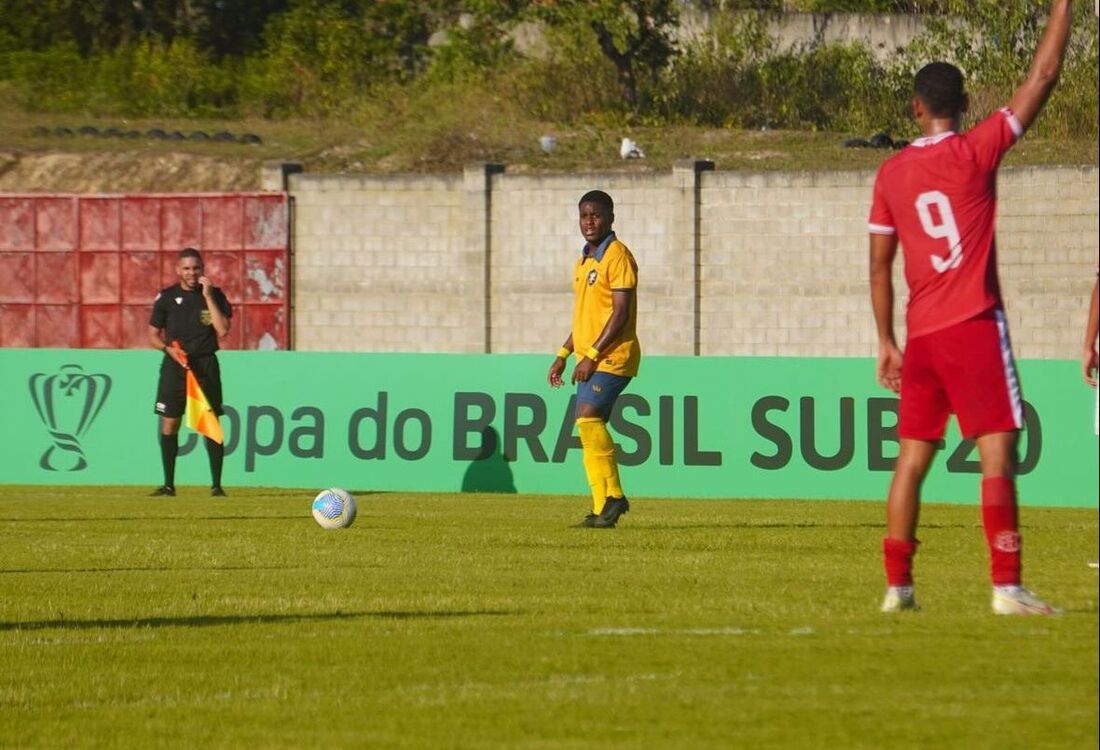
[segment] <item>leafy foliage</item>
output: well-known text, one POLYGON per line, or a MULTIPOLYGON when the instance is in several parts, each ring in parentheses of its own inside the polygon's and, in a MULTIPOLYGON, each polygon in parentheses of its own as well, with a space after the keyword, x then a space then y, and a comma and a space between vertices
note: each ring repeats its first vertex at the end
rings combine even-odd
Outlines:
POLYGON ((904 109, 898 106, 899 81, 861 45, 812 45, 785 52, 774 52, 774 40, 767 34, 767 16, 747 14, 721 20, 704 36, 691 46, 669 71, 660 94, 663 116, 672 120, 687 113, 691 121, 712 126, 842 130, 859 131, 896 128, 904 119, 904 109))
POLYGON ((197 116, 233 113, 237 110, 238 87, 234 68, 228 64, 217 66, 209 64, 205 57, 189 40, 179 39, 172 43, 154 39, 121 45, 110 52, 84 58, 73 43, 59 45, 42 52, 21 52, 8 55, 8 72, 17 81, 26 83, 18 89, 22 105, 30 111, 112 111, 124 116, 138 116, 151 112, 172 116, 197 116))
POLYGON ((586 27, 593 33, 603 55, 615 66, 621 97, 628 106, 635 107, 638 103, 639 78, 646 74, 655 80, 677 52, 671 35, 679 19, 677 3, 671 0, 544 0, 534 4, 535 16, 551 24, 571 28, 580 36, 586 27))
MULTIPOLYGON (((944 60, 956 64, 966 73, 971 96, 971 117, 979 117, 1005 102, 1025 75, 1027 62, 1038 43, 1045 25, 1045 9, 1037 4, 1024 2, 1006 3, 990 0, 949 0, 950 17, 929 19, 928 32, 908 47, 898 66, 907 72, 914 72, 928 60, 944 60)), ((1074 10, 1073 32, 1060 82, 1048 104, 1048 112, 1036 124, 1041 134, 1064 136, 1076 133, 1097 134, 1097 92, 1100 85, 1097 75, 1097 22, 1092 10, 1086 3, 1078 3, 1074 10)))
POLYGON ((154 37, 168 41, 183 37, 188 38, 198 49, 217 55, 240 55, 255 51, 263 28, 271 16, 287 9, 288 0, 159 0, 155 2, 136 2, 132 0, 0 0, 0 40, 7 39, 8 49, 43 50, 57 45, 74 44, 82 55, 110 51, 143 38, 154 37))
MULTIPOLYGON (((1021 79, 1044 23, 1042 4, 1031 0, 698 0, 693 5, 710 13, 710 24, 700 36, 679 37, 679 0, 256 0, 175 0, 158 3, 111 0, 0 0, 0 83, 28 110, 128 116, 339 117, 377 111, 377 104, 401 100, 433 102, 499 97, 529 117, 564 123, 626 122, 641 125, 701 124, 710 126, 906 133, 912 129, 908 105, 912 73, 927 60, 954 61, 967 72, 976 115, 1001 105, 1021 79), (816 42, 784 49, 769 34, 769 20, 783 10, 946 11, 952 16, 926 18, 927 32, 901 54, 885 60, 862 45, 828 45, 816 42), (526 33, 540 38, 539 50, 520 53, 516 39, 526 33)), ((1097 131, 1097 30, 1092 8, 1079 3, 1073 40, 1060 84, 1038 126, 1042 135, 1091 138, 1097 131)))
POLYGON ((386 40, 363 33, 359 19, 334 4, 316 8, 298 7, 273 19, 265 33, 266 44, 262 53, 249 61, 245 83, 246 97, 259 104, 265 117, 297 113, 307 115, 331 114, 347 99, 369 86, 373 77, 384 75, 395 62, 387 55, 386 40))

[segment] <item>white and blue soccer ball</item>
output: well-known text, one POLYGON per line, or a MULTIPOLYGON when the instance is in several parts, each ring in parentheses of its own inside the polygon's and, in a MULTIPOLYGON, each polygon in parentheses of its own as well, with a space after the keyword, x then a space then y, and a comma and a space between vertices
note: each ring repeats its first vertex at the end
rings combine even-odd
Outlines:
POLYGON ((324 529, 338 529, 350 527, 357 516, 357 506, 354 498, 348 491, 338 488, 329 488, 320 492, 312 502, 312 515, 315 521, 324 529))

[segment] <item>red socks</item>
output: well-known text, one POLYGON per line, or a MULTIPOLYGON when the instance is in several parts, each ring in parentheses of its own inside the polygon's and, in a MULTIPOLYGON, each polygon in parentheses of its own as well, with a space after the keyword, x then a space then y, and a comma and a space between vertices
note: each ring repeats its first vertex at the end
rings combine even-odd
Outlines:
MULTIPOLYGON (((1018 530, 1018 515, 1015 483, 1013 479, 1006 477, 992 477, 981 480, 981 505, 983 525, 990 553, 991 577, 993 586, 1016 585, 1021 584, 1021 542, 1018 530)), ((883 557, 888 586, 913 586, 912 560, 920 543, 916 540, 907 541, 885 538, 883 542, 883 557)))
POLYGON ((981 504, 983 525, 990 552, 991 576, 993 585, 1019 585, 1021 581, 1021 542, 1019 533, 1016 491, 1013 479, 1005 477, 992 477, 981 480, 981 504))
POLYGON ((913 586, 912 569, 912 559, 919 543, 917 540, 905 541, 888 538, 883 539, 883 557, 888 586, 913 586))

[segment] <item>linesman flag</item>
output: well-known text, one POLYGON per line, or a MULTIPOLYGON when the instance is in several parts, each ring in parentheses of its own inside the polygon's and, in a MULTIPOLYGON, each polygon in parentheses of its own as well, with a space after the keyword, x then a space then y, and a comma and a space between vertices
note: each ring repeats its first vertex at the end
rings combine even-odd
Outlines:
POLYGON ((186 394, 185 421, 189 428, 220 444, 224 444, 224 435, 222 427, 205 394, 202 390, 194 373, 189 366, 186 354, 178 341, 173 341, 172 346, 177 352, 186 370, 185 390, 186 394))
POLYGON ((192 429, 219 444, 223 444, 224 438, 223 429, 206 396, 202 390, 192 370, 188 368, 186 372, 186 424, 192 429))

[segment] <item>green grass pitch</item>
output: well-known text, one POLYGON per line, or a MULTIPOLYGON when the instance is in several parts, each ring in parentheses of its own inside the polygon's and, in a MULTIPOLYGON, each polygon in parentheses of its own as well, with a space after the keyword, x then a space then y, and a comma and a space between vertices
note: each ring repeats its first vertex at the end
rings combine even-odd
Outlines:
POLYGON ((585 498, 492 495, 358 494, 359 518, 348 531, 324 532, 309 518, 310 491, 231 489, 230 499, 211 499, 199 488, 183 488, 175 500, 150 499, 138 488, 0 487, 0 747, 399 748, 1095 748, 1098 743, 1098 600, 1096 510, 1023 509, 1026 583, 1066 612, 1059 618, 995 618, 989 610, 985 547, 977 507, 926 505, 917 564, 919 613, 880 614, 882 503, 767 501, 638 500, 614 531, 568 528, 585 512, 585 498))

